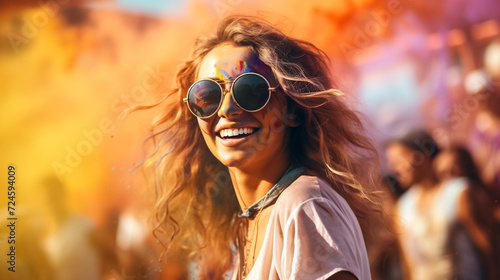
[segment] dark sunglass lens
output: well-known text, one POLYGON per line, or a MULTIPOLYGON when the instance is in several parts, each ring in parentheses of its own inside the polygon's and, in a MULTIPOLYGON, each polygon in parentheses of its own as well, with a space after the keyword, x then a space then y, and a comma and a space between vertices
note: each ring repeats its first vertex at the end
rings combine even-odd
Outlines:
POLYGON ((191 110, 196 116, 201 117, 207 117, 215 113, 219 106, 221 99, 222 93, 220 87, 216 82, 208 80, 202 80, 197 82, 189 89, 188 96, 188 104, 191 110))
POLYGON ((233 95, 235 99, 239 106, 246 110, 253 111, 259 110, 267 103, 270 96, 269 93, 269 86, 266 80, 262 77, 258 75, 252 74, 247 74, 235 80, 233 86, 233 95))

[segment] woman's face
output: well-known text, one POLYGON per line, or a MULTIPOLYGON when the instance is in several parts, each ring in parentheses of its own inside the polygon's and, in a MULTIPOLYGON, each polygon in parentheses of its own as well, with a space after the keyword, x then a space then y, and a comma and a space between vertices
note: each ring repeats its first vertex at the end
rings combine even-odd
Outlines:
POLYGON ((275 160, 287 160, 286 141, 285 137, 287 128, 283 119, 285 111, 285 98, 274 91, 269 102, 261 111, 250 113, 237 106, 232 98, 231 85, 232 80, 244 73, 250 72, 259 73, 267 79, 273 88, 277 85, 270 68, 266 65, 247 47, 240 47, 227 44, 218 46, 209 52, 201 62, 197 77, 198 79, 209 78, 216 78, 226 81, 222 87, 227 92, 224 96, 221 107, 215 115, 207 119, 198 119, 198 124, 207 145, 214 156, 226 166, 244 169, 252 169, 265 167, 275 160), (234 130, 238 130, 239 136, 227 136, 226 132, 230 131, 234 135, 234 130))
POLYGON ((427 170, 427 166, 429 163, 428 157, 421 152, 413 150, 402 144, 396 142, 391 144, 385 149, 389 169, 396 177, 401 186, 405 189, 418 182, 424 177, 427 170))

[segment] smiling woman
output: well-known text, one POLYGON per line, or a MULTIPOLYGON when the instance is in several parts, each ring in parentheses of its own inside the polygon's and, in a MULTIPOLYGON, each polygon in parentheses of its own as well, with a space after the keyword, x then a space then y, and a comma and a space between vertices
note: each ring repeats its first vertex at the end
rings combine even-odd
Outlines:
POLYGON ((200 279, 221 279, 226 272, 233 270, 233 279, 371 279, 363 235, 368 236, 368 222, 379 207, 373 195, 375 186, 370 166, 376 165, 374 148, 363 134, 363 127, 357 115, 345 105, 345 95, 332 87, 332 82, 328 76, 327 56, 310 43, 290 38, 262 19, 248 17, 230 17, 221 22, 215 34, 199 38, 191 55, 177 73, 177 86, 157 106, 164 108, 154 124, 151 139, 155 145, 154 152, 146 159, 145 166, 154 169, 156 200, 154 208, 155 234, 172 250, 181 249, 201 264, 200 279))

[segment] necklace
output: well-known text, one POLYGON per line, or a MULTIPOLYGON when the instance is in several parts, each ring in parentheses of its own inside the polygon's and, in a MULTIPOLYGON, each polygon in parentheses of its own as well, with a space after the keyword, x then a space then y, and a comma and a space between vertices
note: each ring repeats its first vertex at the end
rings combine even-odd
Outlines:
POLYGON ((269 206, 275 203, 281 193, 304 172, 304 168, 300 167, 293 169, 290 167, 280 179, 266 194, 266 195, 249 207, 245 207, 245 211, 237 216, 241 218, 250 219, 255 216, 252 229, 248 228, 248 239, 245 237, 243 247, 240 251, 240 259, 239 280, 244 279, 247 275, 247 268, 254 265, 258 234, 258 224, 263 210, 269 206), (251 264, 249 260, 251 251, 253 252, 251 264))
POLYGON ((243 261, 243 265, 241 268, 240 276, 241 275, 240 279, 244 279, 247 275, 247 268, 254 265, 257 245, 258 233, 258 227, 260 219, 263 209, 259 209, 259 210, 253 222, 253 225, 251 231, 249 227, 248 239, 245 239, 245 252, 243 261), (250 262, 250 255, 252 252, 252 258, 250 262), (247 242, 248 240, 248 244, 246 244, 247 242))
POLYGON ((266 195, 256 202, 249 207, 245 208, 245 211, 238 216, 241 218, 246 218, 254 216, 258 212, 275 202, 281 193, 283 191, 304 172, 304 168, 300 167, 293 169, 290 167, 280 179, 266 194, 266 195))

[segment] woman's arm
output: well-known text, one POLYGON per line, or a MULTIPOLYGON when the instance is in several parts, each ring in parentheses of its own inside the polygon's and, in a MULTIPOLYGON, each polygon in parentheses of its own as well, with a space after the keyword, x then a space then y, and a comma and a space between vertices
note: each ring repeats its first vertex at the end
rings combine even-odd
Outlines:
POLYGON ((484 229, 478 224, 476 220, 473 216, 473 206, 471 202, 471 196, 474 195, 471 190, 467 190, 462 193, 459 199, 458 207, 457 211, 459 220, 465 227, 467 231, 476 245, 485 256, 490 257, 491 255, 491 246, 489 238, 484 229))
POLYGON ((403 229, 401 223, 401 217, 398 213, 398 204, 396 203, 393 208, 393 225, 397 239, 397 242, 399 253, 401 265, 402 267, 403 279, 407 280, 411 279, 410 274, 411 276, 410 272, 411 268, 407 258, 403 251, 402 246, 402 242, 401 238, 403 233, 403 229))
MULTIPOLYGON (((463 192, 459 199, 457 207, 458 219, 462 223, 469 234, 472 240, 486 260, 490 276, 495 275, 497 270, 493 255, 491 239, 487 232, 489 229, 479 224, 474 216, 473 209, 480 207, 487 207, 487 205, 482 205, 479 203, 474 203, 475 200, 473 191, 470 188, 463 192)), ((484 213, 484 210, 480 211, 481 215, 487 215, 491 213, 484 213)), ((495 277, 490 279, 496 279, 495 277)))

